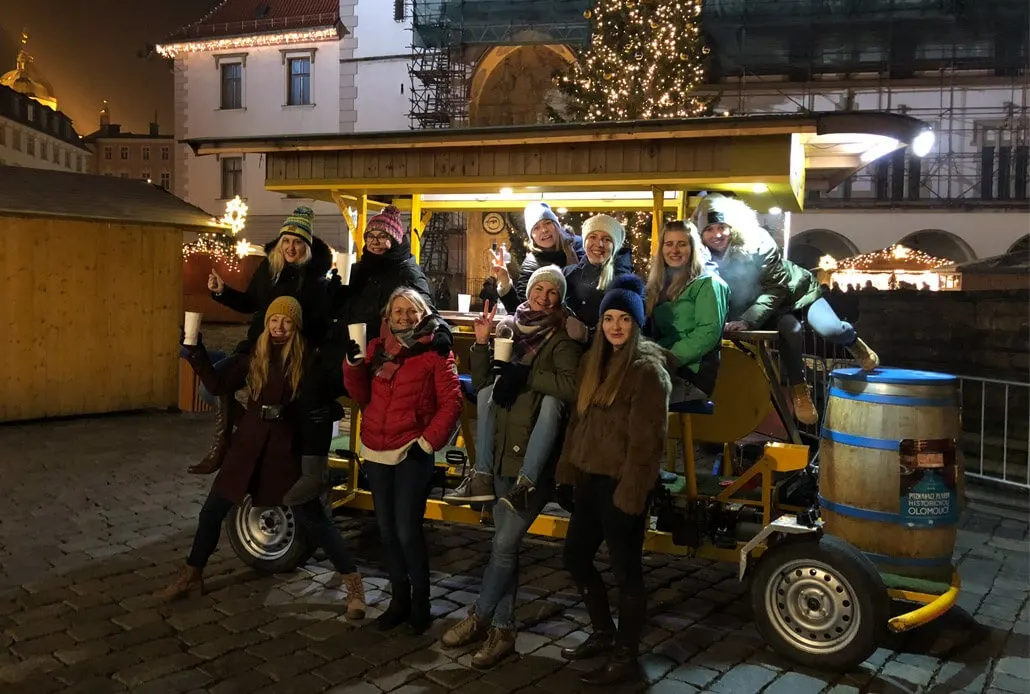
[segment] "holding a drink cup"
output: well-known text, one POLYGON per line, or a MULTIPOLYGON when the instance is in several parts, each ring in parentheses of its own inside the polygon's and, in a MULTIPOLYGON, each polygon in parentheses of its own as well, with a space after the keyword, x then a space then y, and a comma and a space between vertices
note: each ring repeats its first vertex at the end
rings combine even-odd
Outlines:
POLYGON ((184 319, 184 337, 183 344, 189 346, 198 346, 199 333, 202 320, 202 314, 197 312, 192 312, 186 311, 184 319))

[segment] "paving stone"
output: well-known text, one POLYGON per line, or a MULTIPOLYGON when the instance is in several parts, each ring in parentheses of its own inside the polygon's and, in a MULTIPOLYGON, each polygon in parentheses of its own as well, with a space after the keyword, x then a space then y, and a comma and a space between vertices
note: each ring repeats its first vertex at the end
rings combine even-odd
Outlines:
POLYGON ((452 662, 433 669, 424 674, 427 679, 440 685, 447 689, 456 689, 467 683, 477 679, 482 676, 482 673, 473 669, 452 662))
POLYGON ((53 654, 55 658, 65 665, 73 665, 89 659, 105 655, 111 650, 110 645, 102 640, 95 640, 90 642, 80 643, 70 648, 56 650, 53 654))
POLYGON ((325 663, 324 659, 308 651, 300 651, 268 661, 255 668, 277 682, 282 682, 303 673, 309 672, 325 663))
POLYGON ((405 666, 398 662, 393 662, 373 669, 365 673, 364 678, 380 690, 387 692, 394 690, 404 684, 421 676, 421 672, 412 668, 405 666))
POLYGON ((126 669, 140 663, 140 658, 132 652, 112 650, 113 651, 105 655, 86 659, 72 666, 61 669, 55 671, 55 677, 71 685, 93 676, 108 676, 118 671, 126 669))
POLYGON ((250 671, 222 680, 217 684, 210 686, 209 690, 210 694, 252 694, 274 683, 267 676, 255 671, 250 671))
POLYGON ((63 632, 68 628, 69 624, 65 619, 58 617, 52 617, 28 622, 10 628, 6 632, 16 641, 26 641, 57 632, 63 632))
POLYGON ((763 694, 818 694, 828 686, 828 682, 805 674, 791 672, 778 677, 767 689, 763 690, 763 694))
POLYGON ((883 668, 881 672, 881 677, 890 677, 900 679, 918 686, 923 686, 928 685, 933 676, 933 670, 929 670, 916 666, 900 662, 895 660, 887 663, 883 668))
POLYGON ((990 680, 990 687, 996 689, 1006 692, 1011 692, 1015 694, 1026 694, 1028 687, 1027 679, 1019 678, 1004 674, 994 674, 990 680))
POLYGON ((348 622, 336 619, 324 619, 298 630, 298 634, 314 641, 324 641, 334 636, 355 629, 354 625, 348 623, 348 622))
POLYGON ((714 683, 708 686, 709 690, 731 694, 735 694, 739 692, 756 692, 773 680, 777 676, 776 672, 760 666, 745 664, 741 664, 732 668, 714 683))
POLYGON ((75 640, 65 633, 52 633, 44 636, 26 641, 16 642, 10 647, 10 651, 22 658, 27 658, 33 656, 50 654, 58 650, 71 647, 76 644, 75 640))
POLYGON ((326 691, 330 694, 379 694, 383 691, 371 683, 365 682, 358 682, 339 685, 326 691))
POLYGON ((49 672, 59 667, 59 663, 51 655, 33 655, 20 661, 12 658, 8 661, 0 660, 0 682, 19 683, 34 674, 49 672))
POLYGON ((689 684, 675 680, 663 680, 649 685, 646 690, 650 694, 688 694, 699 691, 697 688, 689 684))
POLYGON ((195 655, 206 660, 217 658, 229 652, 255 645, 268 639, 265 635, 255 632, 230 634, 200 643, 191 647, 190 652, 195 655))
MULTIPOLYGON (((1030 658, 1026 657, 1007 656, 1000 659, 995 667, 995 673, 1009 675, 1015 678, 1025 680, 1030 680, 1030 658)), ((1026 685, 1030 688, 1030 682, 1026 685)))
POLYGON ((191 669, 181 671, 149 682, 133 689, 133 694, 171 694, 188 693, 204 687, 212 682, 213 678, 208 674, 199 670, 191 669))
MULTIPOLYGON (((242 651, 234 651, 216 659, 202 663, 197 667, 219 680, 229 679, 250 672, 256 672, 256 668, 264 662, 261 658, 242 651)), ((262 675, 263 680, 266 684, 271 681, 269 677, 262 675)))
POLYGON ((146 682, 192 667, 198 663, 199 659, 187 653, 176 653, 165 657, 151 658, 141 663, 119 671, 114 674, 114 678, 130 688, 134 688, 146 682))
POLYGON ((340 659, 334 659, 313 670, 312 673, 332 686, 357 679, 365 672, 372 668, 368 662, 356 657, 350 656, 340 659))

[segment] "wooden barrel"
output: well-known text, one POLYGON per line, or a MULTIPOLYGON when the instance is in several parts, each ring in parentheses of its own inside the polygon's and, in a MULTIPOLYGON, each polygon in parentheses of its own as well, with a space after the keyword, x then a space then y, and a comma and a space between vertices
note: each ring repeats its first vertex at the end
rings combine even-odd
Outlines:
POLYGON ((869 372, 855 368, 832 371, 829 396, 821 434, 819 476, 820 508, 826 531, 858 547, 884 572, 942 581, 950 580, 962 485, 962 468, 957 447, 960 430, 958 380, 955 376, 930 372, 885 368, 869 372))

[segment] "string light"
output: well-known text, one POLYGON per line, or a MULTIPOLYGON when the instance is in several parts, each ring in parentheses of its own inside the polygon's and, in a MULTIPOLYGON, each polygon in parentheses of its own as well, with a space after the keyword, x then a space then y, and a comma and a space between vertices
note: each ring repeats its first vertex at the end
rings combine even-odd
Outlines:
POLYGON ((231 49, 269 46, 322 41, 339 40, 339 35, 337 29, 331 27, 290 32, 222 38, 202 41, 193 41, 159 45, 155 47, 158 53, 164 58, 174 58, 181 53, 210 52, 231 49))
POLYGON ((860 271, 874 269, 882 270, 903 269, 936 269, 954 265, 954 261, 948 259, 936 257, 918 250, 909 248, 898 243, 881 250, 847 258, 839 261, 837 267, 841 270, 856 270, 860 271))
POLYGON ((220 263, 230 272, 237 270, 239 266, 238 245, 230 234, 214 232, 209 232, 200 235, 196 240, 183 245, 183 261, 188 263, 191 257, 197 255, 206 255, 213 259, 216 263, 220 263))
MULTIPOLYGON (((698 23, 702 0, 596 0, 594 7, 583 14, 592 24, 590 44, 567 73, 557 78, 556 86, 566 99, 568 119, 576 121, 616 121, 698 117, 710 113, 710 102, 691 93, 703 82, 705 48, 698 23)), ((650 265, 651 213, 644 212, 610 213, 624 224, 633 253, 635 271, 646 277, 650 265)))

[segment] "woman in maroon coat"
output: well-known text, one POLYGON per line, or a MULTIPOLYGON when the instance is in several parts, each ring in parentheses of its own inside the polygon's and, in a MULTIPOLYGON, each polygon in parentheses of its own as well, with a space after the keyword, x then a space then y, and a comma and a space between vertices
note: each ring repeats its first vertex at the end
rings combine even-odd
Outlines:
MULTIPOLYGON (((277 506, 300 478, 301 466, 300 427, 306 410, 300 399, 302 379, 319 378, 301 332, 303 319, 300 303, 290 296, 281 296, 271 302, 265 314, 264 328, 251 355, 236 353, 226 368, 215 370, 202 344, 186 347, 191 365, 212 394, 230 394, 248 385, 250 400, 199 516, 195 538, 183 572, 167 587, 156 594, 160 599, 172 599, 203 592, 203 570, 219 541, 221 524, 231 509, 249 493, 255 506, 277 506)), ((323 548, 342 578, 348 592, 347 617, 354 619, 363 619, 365 608, 362 580, 342 538, 327 514, 319 498, 319 490, 315 490, 293 508, 294 514, 311 538, 323 548)))
POLYGON ((361 356, 359 346, 351 341, 343 371, 346 390, 363 409, 360 453, 372 495, 392 588, 390 605, 377 621, 381 630, 391 629, 406 621, 414 632, 421 635, 430 625, 428 553, 422 527, 435 462, 433 453, 446 445, 455 431, 463 402, 453 353, 442 357, 433 347, 432 340, 439 322, 419 292, 406 287, 395 290, 387 303, 379 337, 368 343, 368 360, 361 356))

